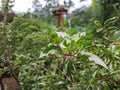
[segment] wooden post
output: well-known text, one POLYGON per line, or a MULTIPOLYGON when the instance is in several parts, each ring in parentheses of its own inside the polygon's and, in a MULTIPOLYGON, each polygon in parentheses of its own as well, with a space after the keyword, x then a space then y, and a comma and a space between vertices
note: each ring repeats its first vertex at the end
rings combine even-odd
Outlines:
POLYGON ((60 22, 61 18, 59 14, 58 16, 58 28, 60 26, 60 22))
POLYGON ((64 20, 64 14, 65 14, 69 11, 62 6, 61 7, 57 7, 53 12, 54 15, 57 16, 58 16, 58 27, 63 26, 64 20))
POLYGON ((62 14, 58 16, 58 27, 62 26, 64 22, 64 18, 62 14))

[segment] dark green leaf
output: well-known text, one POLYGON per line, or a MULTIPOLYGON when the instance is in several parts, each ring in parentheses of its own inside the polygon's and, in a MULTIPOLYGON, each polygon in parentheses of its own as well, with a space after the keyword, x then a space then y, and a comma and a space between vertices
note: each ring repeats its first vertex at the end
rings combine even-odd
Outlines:
POLYGON ((107 26, 114 22, 118 19, 118 17, 115 17, 111 18, 105 21, 104 26, 107 26))

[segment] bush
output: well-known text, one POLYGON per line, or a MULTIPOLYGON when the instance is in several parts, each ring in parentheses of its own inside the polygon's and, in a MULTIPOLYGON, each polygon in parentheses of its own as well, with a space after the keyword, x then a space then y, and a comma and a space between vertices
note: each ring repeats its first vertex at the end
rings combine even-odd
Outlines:
POLYGON ((17 18, 15 18, 13 22, 9 25, 9 27, 10 25, 9 30, 10 28, 8 38, 9 39, 10 49, 11 53, 16 53, 20 54, 21 53, 26 54, 39 55, 40 52, 39 52, 42 48, 44 46, 48 44, 50 40, 50 35, 54 30, 51 26, 43 22, 41 22, 35 19, 27 19, 19 17, 17 18))

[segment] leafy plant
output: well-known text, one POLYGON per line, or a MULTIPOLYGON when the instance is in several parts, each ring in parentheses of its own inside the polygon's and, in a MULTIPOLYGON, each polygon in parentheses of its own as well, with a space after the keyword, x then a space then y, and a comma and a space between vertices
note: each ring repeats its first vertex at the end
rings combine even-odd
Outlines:
MULTIPOLYGON (((110 40, 111 35, 115 34, 114 33, 118 28, 114 26, 111 25, 118 19, 118 17, 114 17, 109 19, 107 19, 102 26, 102 22, 101 24, 100 22, 96 20, 95 23, 98 28, 96 31, 98 33, 99 33, 99 38, 100 37, 104 38, 105 39, 109 39, 110 40)), ((98 35, 98 34, 97 34, 97 35, 98 35)))
POLYGON ((8 33, 9 43, 11 45, 10 48, 11 53, 13 54, 15 53, 20 54, 21 52, 25 54, 35 54, 33 55, 37 56, 39 55, 39 51, 41 50, 44 45, 48 44, 50 40, 50 36, 48 35, 52 34, 53 30, 54 31, 53 27, 52 27, 45 23, 39 21, 35 19, 25 19, 21 16, 16 18, 15 18, 13 22, 9 25, 9 29, 10 29, 8 33))
MULTIPOLYGON (((41 89, 50 90, 54 89, 57 90, 69 90, 67 89, 76 90, 98 90, 96 89, 105 90, 109 90, 114 89, 119 90, 120 86, 119 84, 120 76, 120 63, 119 61, 120 59, 119 54, 120 56, 120 51, 119 47, 114 46, 112 42, 108 42, 109 38, 107 41, 104 37, 104 32, 102 37, 95 37, 95 39, 88 39, 87 35, 89 35, 84 32, 73 31, 72 33, 68 31, 64 32, 58 32, 53 30, 52 34, 51 34, 44 38, 42 34, 45 33, 46 35, 47 30, 45 31, 46 27, 42 29, 40 29, 41 31, 40 33, 39 28, 43 27, 41 26, 36 29, 36 25, 31 27, 33 28, 30 30, 31 26, 26 26, 27 24, 24 25, 27 27, 26 32, 22 32, 22 36, 19 32, 19 28, 17 34, 19 37, 15 37, 18 39, 22 38, 21 43, 17 42, 17 45, 21 44, 16 51, 18 53, 14 53, 12 57, 14 61, 12 61, 13 67, 14 65, 14 70, 17 72, 19 80, 20 80, 22 88, 22 90, 37 90, 41 89), (43 44, 41 40, 46 40, 46 38, 50 41, 44 44, 43 44), (37 54, 41 53, 39 57, 37 57, 36 52, 37 54), (20 51, 17 50, 22 50, 22 55, 20 51), (41 43, 39 44, 35 45, 37 44, 35 43, 41 43), (25 36, 23 39, 23 35, 25 36), (32 47, 34 48, 29 48, 32 47)), ((108 33, 110 31, 106 30, 108 27, 109 29, 109 25, 104 28, 100 25, 99 21, 98 28, 102 28, 108 33)), ((29 23, 26 20, 25 23, 29 23)), ((23 28, 22 28, 23 31, 25 29, 23 28)), ((107 22, 110 20, 106 21, 107 22)), ((21 30, 21 26, 20 29, 21 30)))
MULTIPOLYGON (((56 32, 56 37, 55 37, 59 43, 53 42, 49 45, 47 47, 45 50, 45 53, 42 53, 40 56, 40 58, 45 57, 50 57, 56 59, 54 60, 51 59, 51 61, 49 60, 45 62, 47 63, 48 61, 49 65, 46 64, 47 68, 55 71, 53 71, 53 72, 58 75, 62 75, 61 78, 65 79, 64 83, 66 83, 65 86, 68 89, 88 89, 93 87, 94 88, 101 87, 100 83, 99 80, 97 79, 98 77, 100 78, 99 74, 100 74, 99 70, 101 70, 104 68, 100 68, 99 65, 104 67, 107 69, 105 71, 109 72, 107 65, 105 63, 100 57, 93 54, 89 52, 85 52, 83 46, 80 46, 80 42, 83 36, 82 37, 80 32, 70 37, 69 35, 64 32, 56 32), (97 86, 93 86, 95 85, 95 83, 99 83, 97 86), (93 80, 98 80, 94 82, 93 84, 93 80), (92 60, 95 62, 90 61, 88 60, 92 60), (95 65, 95 63, 98 64, 98 65, 95 65), (55 63, 57 65, 54 65, 55 63), (54 61, 54 64, 53 63, 54 61), (87 69, 88 68, 90 69, 87 69), (88 82, 89 81, 91 82, 88 82)), ((90 46, 89 44, 88 46, 84 46, 86 47, 90 46)), ((105 88, 104 86, 103 88, 105 88)))
POLYGON ((106 90, 115 89, 119 90, 120 86, 119 85, 119 78, 120 70, 119 72, 120 65, 119 67, 120 61, 119 63, 120 57, 119 59, 120 50, 115 47, 112 49, 111 45, 107 46, 104 44, 98 38, 98 42, 90 40, 86 41, 86 36, 80 32, 76 33, 77 34, 70 35, 64 32, 56 32, 50 37, 52 37, 50 43, 45 47, 41 53, 39 58, 35 57, 31 57, 31 55, 25 56, 26 55, 19 56, 21 55, 17 55, 17 57, 15 61, 15 68, 17 65, 19 69, 19 73, 18 75, 21 82, 22 88, 23 90, 27 90, 32 89, 30 90, 43 89, 48 89, 46 90, 53 89, 58 90, 60 89, 64 90, 69 89, 76 89, 81 90, 83 89, 87 90, 91 89, 94 90, 101 89, 106 90))

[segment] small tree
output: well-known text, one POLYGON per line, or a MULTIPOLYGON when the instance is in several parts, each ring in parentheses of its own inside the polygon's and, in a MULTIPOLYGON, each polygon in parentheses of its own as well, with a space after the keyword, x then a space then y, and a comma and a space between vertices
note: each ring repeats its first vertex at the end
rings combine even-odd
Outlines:
MULTIPOLYGON (((11 74, 13 78, 17 81, 17 86, 19 84, 19 80, 18 80, 16 75, 10 62, 9 49, 8 45, 9 47, 8 43, 7 34, 7 18, 9 17, 7 17, 9 9, 9 2, 11 1, 7 0, 2 0, 4 1, 3 6, 3 12, 4 18, 2 30, 3 30, 3 41, 2 39, 3 43, 3 52, 4 56, 3 54, 5 62, 5 66, 7 66, 9 70, 10 74, 10 76, 11 74)), ((10 86, 6 86, 4 87, 9 87, 10 86)), ((6 79, 6 81, 7 81, 7 80, 6 79)), ((3 80, 3 82, 4 82, 4 81, 3 80)), ((8 89, 9 89, 10 88, 8 88, 8 89)), ((6 88, 6 90, 7 90, 7 89, 6 88)), ((14 90, 14 89, 13 88, 13 90, 14 90)))

